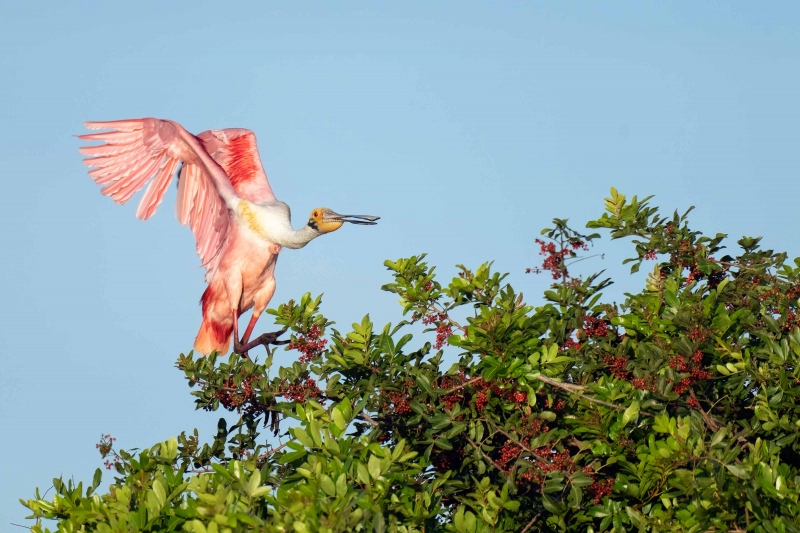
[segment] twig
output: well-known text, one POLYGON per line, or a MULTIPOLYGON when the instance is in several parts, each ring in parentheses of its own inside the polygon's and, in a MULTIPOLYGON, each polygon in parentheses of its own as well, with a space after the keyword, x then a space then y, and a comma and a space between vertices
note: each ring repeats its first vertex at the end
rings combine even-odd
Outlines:
POLYGON ((507 432, 495 424, 492 420, 488 418, 484 418, 484 420, 493 426, 495 430, 505 436, 509 441, 513 442, 525 451, 537 458, 537 459, 544 460, 547 458, 538 454, 532 449, 520 440, 512 438, 507 432))
POLYGON ((717 420, 709 416, 706 412, 700 405, 695 394, 693 389, 689 387, 689 393, 691 398, 695 400, 697 406, 696 408, 700 413, 702 417, 708 426, 712 431, 716 431, 720 428, 722 424, 717 420))
POLYGON ((285 443, 284 443, 277 447, 271 449, 259 455, 256 459, 258 461, 265 459, 270 456, 276 453, 282 449, 287 446, 288 443, 294 441, 294 439, 291 439, 285 443))
POLYGON ((359 417, 368 422, 374 427, 378 427, 380 424, 376 421, 366 413, 364 412, 363 412, 359 414, 359 417))
POLYGON ((455 391, 470 385, 479 381, 481 381, 484 379, 481 377, 475 377, 459 385, 455 386, 450 389, 446 390, 443 394, 447 395, 455 391))
MULTIPOLYGON (((291 439, 285 443, 284 443, 265 452, 256 457, 256 461, 261 461, 274 454, 286 447, 288 443, 293 441, 296 439, 291 439)), ((187 471, 190 473, 209 473, 213 472, 213 468, 207 466, 201 469, 194 469, 187 471)))
POLYGON ((468 436, 465 436, 466 440, 474 447, 479 450, 483 457, 499 470, 504 472, 506 471, 502 468, 482 450, 481 446, 475 442, 468 436))
POLYGON ((597 253, 599 254, 593 254, 589 256, 577 257, 571 260, 567 263, 567 261, 564 261, 565 266, 571 266, 576 263, 585 260, 605 255, 603 254, 597 253))
POLYGON ((509 441, 513 442, 523 450, 527 452, 534 457, 541 461, 547 461, 547 456, 543 456, 537 453, 523 442, 521 440, 513 438, 504 430, 495 424, 492 420, 488 418, 484 418, 484 420, 493 426, 495 430, 505 436, 509 441))
POLYGON ((530 529, 533 526, 540 516, 540 514, 536 514, 533 518, 524 528, 520 533, 527 533, 530 529))
MULTIPOLYGON (((541 374, 536 375, 536 379, 542 382, 561 389, 580 397, 588 401, 621 411, 624 411, 628 408, 618 405, 588 396, 579 392, 585 388, 582 386, 569 384, 557 381, 541 374)), ((656 416, 651 413, 639 410, 639 414, 651 417, 656 416)))

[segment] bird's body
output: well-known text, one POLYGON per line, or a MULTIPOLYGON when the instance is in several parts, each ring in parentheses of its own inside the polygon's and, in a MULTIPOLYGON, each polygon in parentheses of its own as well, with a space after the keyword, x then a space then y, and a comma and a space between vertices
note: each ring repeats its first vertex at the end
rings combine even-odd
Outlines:
POLYGON ((265 174, 257 150, 255 135, 247 129, 208 130, 195 137, 175 122, 149 118, 108 122, 86 122, 88 129, 110 129, 114 131, 79 136, 86 140, 101 140, 107 144, 80 148, 89 157, 83 162, 95 168, 88 173, 99 184, 104 185, 101 192, 119 203, 125 203, 150 181, 137 210, 137 217, 146 219, 154 214, 176 170, 183 163, 179 178, 176 216, 182 224, 189 225, 196 238, 197 252, 206 270, 207 287, 201 299, 203 322, 195 341, 195 349, 204 354, 227 351, 232 332, 236 351, 246 352, 253 327, 275 292, 274 271, 278 255, 283 247, 301 248, 318 236, 336 230, 344 223, 373 224, 377 217, 339 215, 326 208, 315 208, 305 226, 298 230, 292 229, 289 207, 276 199, 265 174), (238 316, 252 308, 253 315, 239 343, 238 316))
POLYGON ((235 219, 231 225, 228 236, 219 254, 216 274, 208 280, 209 284, 201 298, 203 321, 195 342, 195 349, 201 353, 226 352, 234 325, 234 320, 231 310, 232 304, 236 305, 237 317, 253 308, 253 322, 257 319, 272 298, 276 285, 274 272, 281 246, 263 239, 240 220, 235 219), (240 293, 237 303, 232 302, 229 291, 233 294, 240 293))

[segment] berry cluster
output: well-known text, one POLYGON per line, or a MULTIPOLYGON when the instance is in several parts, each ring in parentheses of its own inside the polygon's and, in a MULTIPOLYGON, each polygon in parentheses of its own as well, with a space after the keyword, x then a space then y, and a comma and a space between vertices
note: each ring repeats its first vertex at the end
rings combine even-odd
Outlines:
POLYGON ((567 351, 573 348, 578 349, 582 346, 581 342, 570 337, 569 336, 561 346, 561 351, 567 351))
POLYGON ((629 381, 634 388, 641 390, 656 391, 656 381, 651 377, 641 378, 633 378, 633 373, 626 369, 630 359, 626 356, 621 355, 619 356, 607 355, 603 357, 603 361, 608 367, 609 372, 618 379, 629 381))
POLYGON ((521 447, 515 444, 511 440, 507 440, 499 450, 499 456, 495 461, 498 467, 508 473, 512 469, 507 465, 511 462, 516 460, 519 456, 522 449, 521 447))
POLYGON ((250 399, 253 393, 251 383, 256 378, 253 376, 245 379, 240 387, 236 386, 232 376, 223 381, 223 386, 215 395, 226 409, 230 411, 238 409, 250 399))
POLYGON ((436 470, 442 472, 450 470, 462 462, 465 454, 465 448, 461 447, 462 448, 455 448, 451 450, 442 450, 433 460, 433 465, 436 470))
MULTIPOLYGON (((489 391, 495 397, 511 399, 515 393, 520 392, 514 387, 508 387, 512 384, 512 380, 505 380, 501 383, 494 381, 488 382, 482 379, 478 379, 473 385, 475 391, 474 395, 476 411, 481 411, 485 408, 488 402, 488 397, 489 391)), ((524 402, 527 402, 527 393, 521 392, 525 397, 524 402)))
MULTIPOLYGON (((564 247, 558 250, 554 242, 546 242, 540 239, 534 241, 540 246, 540 250, 539 254, 546 256, 542 264, 542 269, 550 271, 553 279, 557 280, 568 275, 567 269, 563 259, 571 254, 570 248, 564 247)), ((541 270, 536 269, 537 273, 541 270)))
POLYGON ((551 407, 550 400, 546 398, 544 402, 544 407, 551 410, 556 412, 560 412, 566 405, 566 401, 560 398, 556 398, 551 407))
POLYGON ((607 365, 609 370, 612 375, 619 379, 629 381, 632 373, 626 369, 629 362, 629 358, 625 356, 614 356, 609 354, 603 357, 603 363, 607 365))
POLYGON ((479 391, 476 395, 476 411, 482 411, 485 407, 488 402, 488 397, 486 391, 479 391))
POLYGON ((528 400, 528 393, 521 391, 516 391, 511 394, 511 400, 518 404, 526 404, 528 400))
POLYGON ((302 402, 309 398, 319 398, 322 396, 322 392, 318 387, 315 380, 310 378, 307 378, 302 382, 291 384, 286 388, 283 383, 280 388, 280 391, 289 401, 302 402))
MULTIPOLYGON (((673 250, 670 254, 670 263, 678 266, 682 270, 686 268, 689 272, 685 281, 685 285, 689 285, 694 282, 706 279, 709 287, 714 288, 727 276, 729 267, 723 264, 720 269, 716 269, 708 274, 704 274, 699 268, 699 262, 707 252, 701 244, 694 245, 689 241, 684 239, 677 243, 677 250, 673 250)), ((671 225, 666 226, 666 238, 668 242, 674 243, 678 241, 675 228, 671 225)), ((704 259, 710 262, 720 264, 712 257, 708 257, 704 259)), ((645 258, 650 258, 648 253, 645 258)))
POLYGON ((800 318, 791 310, 789 310, 786 315, 782 328, 783 331, 788 333, 799 327, 800 327, 800 318))
POLYGON ((588 315, 584 316, 583 330, 587 337, 595 337, 595 338, 608 336, 608 325, 605 320, 588 315))
POLYGON ((558 452, 546 447, 542 447, 532 451, 535 460, 527 462, 528 468, 520 474, 520 478, 529 482, 536 483, 542 485, 548 473, 557 471, 564 472, 568 476, 575 472, 577 468, 570 453, 566 450, 558 452))
MULTIPOLYGON (((446 410, 452 410, 456 405, 460 405, 464 399, 464 393, 463 388, 458 388, 451 393, 441 396, 440 400, 444 405, 446 410)), ((460 386, 465 380, 463 370, 456 376, 444 376, 440 382, 440 389, 445 390, 449 390, 460 386)))
POLYGON ((591 465, 587 465, 582 468, 577 465, 571 452, 567 448, 560 452, 547 446, 524 452, 522 446, 507 439, 497 452, 498 456, 495 460, 496 466, 508 474, 514 467, 513 461, 521 470, 517 479, 517 484, 520 485, 526 482, 540 485, 544 484, 548 475, 553 472, 562 472, 566 478, 578 471, 582 471, 590 477, 593 483, 587 488, 594 503, 598 504, 605 497, 611 494, 615 480, 611 478, 597 480, 596 475, 591 465), (527 456, 524 460, 518 461, 523 455, 527 456))
MULTIPOLYGON (((723 265, 721 270, 715 270, 707 276, 707 280, 708 286, 712 288, 716 288, 728 274, 729 266, 723 265)), ((714 257, 709 257, 708 260, 711 261, 715 261, 714 257)))
POLYGON ((526 268, 525 272, 538 274, 544 271, 550 271, 553 279, 556 280, 569 278, 569 274, 565 259, 568 257, 575 257, 575 250, 588 250, 588 246, 584 240, 577 238, 571 238, 566 243, 562 243, 558 247, 554 241, 546 242, 541 239, 534 239, 540 248, 539 255, 546 256, 541 267, 526 268))
POLYGON ((290 343, 287 348, 298 350, 301 354, 298 360, 301 364, 307 363, 321 354, 327 344, 327 340, 320 338, 322 334, 321 328, 317 324, 313 324, 306 333, 297 336, 297 340, 290 343))
MULTIPOLYGON (((699 349, 690 357, 679 355, 672 357, 667 364, 683 377, 675 380, 667 378, 667 383, 675 383, 672 389, 676 394, 685 394, 694 382, 712 377, 712 373, 702 367, 703 354, 699 349)), ((623 355, 615 356, 609 354, 603 357, 603 361, 608 367, 608 371, 616 378, 630 382, 633 387, 640 390, 656 391, 656 380, 652 377, 641 377, 633 378, 633 373, 627 369, 629 358, 623 355)), ((699 407, 698 402, 692 397, 689 401, 690 406, 695 408, 699 407)))
POLYGON ((521 434, 527 437, 532 437, 537 435, 543 432, 548 432, 549 428, 546 424, 546 420, 539 418, 533 418, 529 420, 523 420, 520 429, 521 434))
POLYGON ((410 404, 411 400, 410 394, 397 391, 387 391, 381 390, 381 394, 385 400, 381 406, 381 410, 388 415, 394 414, 399 415, 407 414, 411 412, 410 404))
POLYGON ((588 487, 588 491, 592 499, 594 504, 599 504, 604 497, 608 496, 612 493, 615 480, 612 478, 605 478, 607 479, 595 481, 588 487))
POLYGON ((656 385, 655 380, 651 377, 647 378, 635 378, 630 380, 630 382, 636 389, 643 390, 656 391, 656 385))
POLYGON ((695 341, 702 342, 708 339, 709 333, 704 329, 696 325, 687 335, 688 339, 695 341))
POLYGON ((453 332, 452 326, 448 323, 446 324, 440 324, 436 329, 437 337, 433 347, 437 350, 443 348, 450 336, 452 336, 453 332))
POLYGON ((703 277, 703 273, 695 267, 691 267, 688 275, 685 282, 685 285, 689 285, 695 281, 700 281, 703 277))
POLYGON ((422 317, 422 321, 423 325, 432 325, 437 324, 441 322, 447 321, 449 317, 446 313, 431 312, 422 317))
POLYGON ((422 323, 425 325, 436 325, 436 331, 437 335, 434 347, 436 350, 442 349, 445 344, 447 344, 447 340, 453 333, 453 327, 449 320, 447 313, 431 312, 422 317, 422 323))
POLYGON ((107 470, 111 470, 122 458, 113 450, 113 444, 116 439, 109 434, 101 435, 100 442, 96 444, 96 449, 98 449, 101 455, 104 460, 107 456, 112 456, 104 461, 104 465, 107 470))
POLYGON ((101 435, 101 439, 99 443, 96 444, 96 448, 100 451, 102 458, 106 457, 113 449, 113 442, 117 440, 109 434, 104 434, 106 435, 101 435))
POLYGON ((679 394, 683 394, 697 379, 706 379, 710 378, 712 374, 708 371, 702 368, 703 353, 698 350, 689 358, 682 355, 674 356, 669 362, 669 366, 682 374, 688 374, 674 385, 673 391, 679 394))

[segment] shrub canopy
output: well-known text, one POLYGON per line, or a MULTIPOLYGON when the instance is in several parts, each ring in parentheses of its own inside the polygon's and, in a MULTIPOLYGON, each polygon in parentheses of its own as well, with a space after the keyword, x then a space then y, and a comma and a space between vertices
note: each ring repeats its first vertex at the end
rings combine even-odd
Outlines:
POLYGON ((366 316, 349 331, 338 331, 320 312, 320 299, 306 295, 270 311, 279 326, 289 329, 298 360, 290 366, 274 369, 270 352, 263 363, 234 356, 216 359, 181 355, 176 365, 186 376, 199 409, 232 411, 235 424, 220 417, 216 437, 203 444, 196 429, 134 454, 115 450, 112 437, 105 435, 98 446, 116 475, 106 494, 95 493, 102 477, 99 468, 90 487, 54 479, 55 495, 23 501, 36 521, 32 531, 45 531, 43 519, 55 519, 58 531, 325 531, 475 532, 484 531, 799 531, 800 321, 800 259, 788 264, 786 254, 760 249, 758 238, 742 238, 730 255, 722 245, 725 235, 708 236, 690 227, 686 213, 662 217, 648 199, 628 198, 612 189, 604 214, 586 225, 632 244, 631 271, 653 266, 642 289, 619 304, 605 302, 600 292, 612 282, 597 273, 580 279, 569 269, 601 236, 581 234, 559 219, 536 240, 544 261, 536 270, 554 278, 539 307, 531 306, 486 263, 473 271, 461 265, 454 279, 442 282, 422 255, 384 263, 394 279, 382 288, 399 296, 403 319, 380 329, 366 316), (443 348, 455 363, 445 368, 443 348))

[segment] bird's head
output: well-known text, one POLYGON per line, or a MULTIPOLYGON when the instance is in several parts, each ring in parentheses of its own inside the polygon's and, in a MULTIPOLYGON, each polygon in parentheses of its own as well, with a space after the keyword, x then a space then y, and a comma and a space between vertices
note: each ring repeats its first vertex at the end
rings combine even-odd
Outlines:
POLYGON ((308 225, 321 234, 333 232, 340 228, 346 222, 361 225, 375 225, 377 220, 381 217, 362 215, 342 215, 335 212, 328 208, 320 207, 312 210, 308 221, 308 225))

